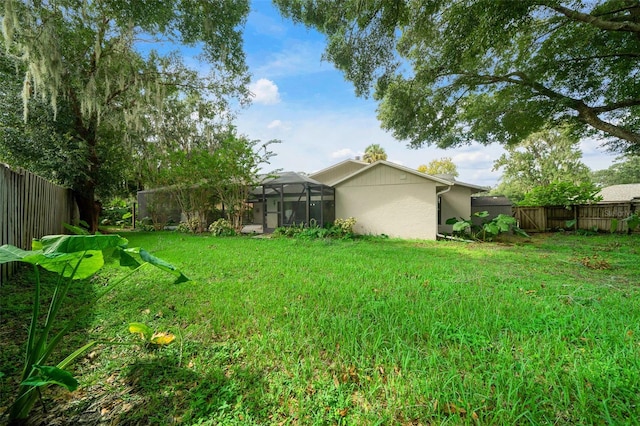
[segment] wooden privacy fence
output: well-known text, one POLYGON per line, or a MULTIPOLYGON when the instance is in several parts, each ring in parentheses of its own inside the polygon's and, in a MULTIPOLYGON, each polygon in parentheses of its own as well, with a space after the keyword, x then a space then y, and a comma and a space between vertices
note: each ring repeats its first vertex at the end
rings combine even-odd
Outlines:
POLYGON ((574 226, 570 226, 566 223, 575 219, 575 229, 614 232, 628 232, 627 223, 623 220, 635 212, 640 212, 640 200, 637 201, 612 203, 603 203, 584 205, 575 205, 568 208, 563 206, 531 207, 522 207, 518 206, 513 208, 513 214, 519 224, 520 228, 528 232, 542 232, 561 229, 573 229, 574 226))
MULTIPOLYGON (((71 191, 53 184, 25 170, 13 171, 7 165, 0 163, 0 245, 9 244, 25 249, 30 249, 32 238, 38 238, 50 234, 59 234, 64 232, 63 223, 71 223, 76 209, 71 191)), ((0 285, 12 273, 16 265, 6 264, 0 266, 0 285)))

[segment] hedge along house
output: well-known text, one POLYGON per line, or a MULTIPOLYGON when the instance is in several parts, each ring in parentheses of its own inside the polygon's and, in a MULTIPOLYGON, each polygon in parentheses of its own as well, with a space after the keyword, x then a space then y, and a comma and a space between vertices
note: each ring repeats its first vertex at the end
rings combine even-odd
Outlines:
POLYGON ((260 225, 264 233, 273 232, 277 227, 298 225, 302 224, 307 225, 314 223, 320 226, 333 223, 335 219, 335 203, 334 188, 303 175, 293 172, 283 172, 274 177, 269 177, 251 191, 252 198, 248 201, 253 204, 254 225, 260 225))
POLYGON ((332 186, 335 190, 336 217, 342 218, 353 217, 357 220, 354 230, 358 234, 387 235, 393 237, 409 239, 436 239, 438 234, 452 232, 452 226, 444 224, 448 218, 454 217, 469 218, 471 214, 471 195, 487 188, 457 181, 449 176, 432 176, 386 161, 379 161, 369 164, 355 160, 347 160, 313 174, 311 178, 332 186))

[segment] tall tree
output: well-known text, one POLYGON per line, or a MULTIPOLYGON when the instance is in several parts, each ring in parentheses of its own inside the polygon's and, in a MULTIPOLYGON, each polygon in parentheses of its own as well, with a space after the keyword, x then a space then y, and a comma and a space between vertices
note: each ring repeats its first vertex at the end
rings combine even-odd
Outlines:
POLYGON ((25 71, 22 94, 25 117, 29 115, 29 97, 36 95, 48 100, 55 115, 63 102, 68 108, 71 117, 67 135, 83 157, 72 159, 83 165, 81 172, 74 176, 72 187, 82 218, 96 230, 99 206, 96 202, 96 192, 109 185, 108 180, 122 180, 123 168, 118 168, 117 173, 106 177, 104 172, 117 160, 130 159, 136 149, 134 144, 143 139, 140 133, 154 112, 160 110, 166 93, 178 86, 180 90, 206 92, 209 96, 222 100, 226 94, 245 98, 247 78, 240 28, 248 12, 248 0, 198 0, 187 2, 178 0, 134 2, 118 0, 59 0, 55 2, 26 2, 6 0, 0 11, 2 22, 2 35, 7 53, 22 62, 25 71), (198 45, 202 50, 201 59, 210 65, 211 73, 206 79, 186 68, 176 52, 159 53, 154 51, 139 53, 141 38, 177 44, 198 45))
POLYGON ((576 134, 606 136, 610 148, 620 151, 640 152, 640 82, 638 78, 640 53, 640 3, 636 0, 603 0, 597 1, 569 0, 438 0, 416 1, 377 0, 372 1, 344 0, 309 1, 303 0, 274 0, 284 15, 314 27, 328 36, 328 46, 325 55, 354 83, 357 94, 366 96, 375 88, 374 97, 380 101, 379 114, 383 128, 392 130, 397 138, 409 141, 413 147, 433 144, 443 148, 471 142, 514 144, 550 124, 569 123, 576 134))
POLYGON ((602 186, 608 186, 622 184, 640 183, 640 156, 619 157, 616 162, 606 169, 593 172, 592 178, 594 182, 602 186))
POLYGON ((444 157, 440 159, 435 159, 431 161, 428 165, 420 165, 417 170, 423 173, 430 175, 437 175, 439 174, 450 175, 454 177, 460 176, 457 170, 457 166, 453 162, 451 157, 444 157))
POLYGON ((372 144, 367 146, 364 153, 363 157, 363 161, 371 164, 379 160, 387 160, 387 155, 384 149, 378 144, 372 144))
POLYGON ((268 163, 273 154, 268 148, 275 140, 264 143, 237 134, 235 128, 217 120, 216 103, 197 94, 188 97, 172 96, 165 103, 163 112, 154 128, 156 132, 149 136, 153 143, 147 144, 141 155, 141 180, 148 186, 154 188, 165 187, 166 191, 158 191, 153 197, 169 193, 178 203, 188 222, 197 225, 197 231, 202 232, 207 224, 207 216, 217 205, 222 204, 228 219, 236 229, 240 229, 249 191, 258 184, 258 169, 268 163))
POLYGON ((84 153, 81 147, 74 143, 67 133, 69 128, 73 125, 72 116, 66 103, 62 101, 58 107, 57 120, 54 120, 54 114, 47 102, 38 97, 31 97, 28 102, 31 113, 25 122, 23 115, 21 93, 23 85, 23 76, 20 63, 5 54, 4 48, 0 42, 0 107, 0 161, 33 171, 53 182, 70 188, 74 177, 82 173, 84 153))
POLYGON ((497 188, 491 193, 504 195, 517 201, 523 198, 525 194, 535 187, 549 185, 553 182, 568 182, 573 184, 590 183, 590 169, 581 162, 582 154, 579 148, 579 140, 566 129, 547 129, 530 136, 517 146, 506 146, 506 152, 494 164, 494 170, 504 170, 497 188))

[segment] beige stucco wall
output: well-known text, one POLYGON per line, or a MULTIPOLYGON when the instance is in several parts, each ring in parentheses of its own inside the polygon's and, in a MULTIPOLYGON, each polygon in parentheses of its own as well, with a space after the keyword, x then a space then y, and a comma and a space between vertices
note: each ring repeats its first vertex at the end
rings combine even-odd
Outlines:
POLYGON ((337 165, 328 169, 310 175, 311 178, 317 181, 330 186, 336 182, 350 175, 367 166, 367 164, 353 161, 349 161, 337 165))
POLYGON ((391 237, 411 239, 435 239, 437 230, 436 182, 384 165, 380 165, 336 185, 336 218, 356 217, 357 222, 354 229, 356 233, 377 235, 385 234, 391 237))
POLYGON ((468 219, 471 217, 471 194, 477 192, 477 189, 474 190, 467 187, 457 186, 453 186, 451 190, 441 195, 442 202, 441 205, 441 224, 437 227, 440 233, 452 233, 452 225, 446 225, 445 222, 450 218, 454 217, 468 219))

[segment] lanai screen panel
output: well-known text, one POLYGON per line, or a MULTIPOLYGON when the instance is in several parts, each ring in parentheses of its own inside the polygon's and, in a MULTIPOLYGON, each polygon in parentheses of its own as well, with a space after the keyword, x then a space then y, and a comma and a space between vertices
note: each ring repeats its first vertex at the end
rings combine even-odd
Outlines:
POLYGON ((334 189, 297 173, 287 172, 274 179, 265 182, 262 186, 262 191, 253 191, 257 195, 261 192, 263 205, 264 217, 263 225, 266 232, 281 226, 306 225, 313 224, 321 226, 334 222, 335 217, 335 204, 334 189))

